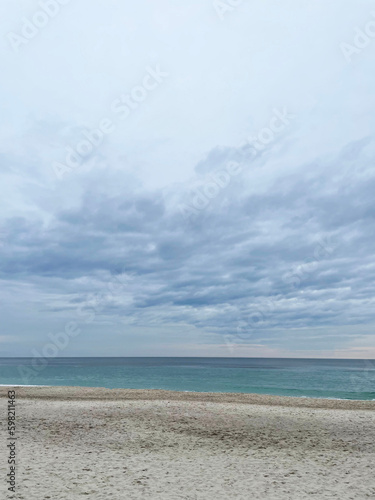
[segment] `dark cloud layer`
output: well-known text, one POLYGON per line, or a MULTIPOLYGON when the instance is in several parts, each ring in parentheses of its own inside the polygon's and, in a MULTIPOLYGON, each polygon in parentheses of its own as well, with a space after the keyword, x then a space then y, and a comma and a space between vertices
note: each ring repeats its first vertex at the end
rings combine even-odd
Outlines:
MULTIPOLYGON (((72 311, 79 303, 89 308, 96 302, 101 318, 126 318, 134 325, 157 322, 161 325, 171 323, 188 325, 216 335, 218 344, 228 335, 245 342, 261 342, 266 345, 277 345, 278 332, 313 327, 370 324, 374 322, 375 267, 373 263, 375 202, 374 198, 375 178, 373 168, 374 142, 365 139, 349 145, 334 159, 324 160, 317 158, 313 165, 304 166, 270 180, 265 188, 257 189, 255 183, 267 178, 267 165, 260 159, 253 163, 237 158, 244 165, 241 174, 220 190, 207 206, 187 218, 182 215, 180 205, 188 202, 186 185, 165 192, 124 189, 121 196, 106 192, 103 186, 84 191, 75 206, 63 209, 58 205, 47 221, 35 213, 5 220, 2 227, 3 240, 7 243, 1 247, 1 276, 4 281, 34 282, 39 290, 59 295, 59 305, 46 301, 43 314, 72 311), (124 282, 118 294, 109 293, 108 285, 116 275, 124 282)), ((234 156, 226 151, 216 150, 197 168, 198 176, 192 183, 203 188, 209 179, 205 177, 207 162, 220 169, 234 156)), ((111 171, 101 171, 101 175, 112 176, 111 171)), ((332 343, 338 334, 331 333, 332 343)))

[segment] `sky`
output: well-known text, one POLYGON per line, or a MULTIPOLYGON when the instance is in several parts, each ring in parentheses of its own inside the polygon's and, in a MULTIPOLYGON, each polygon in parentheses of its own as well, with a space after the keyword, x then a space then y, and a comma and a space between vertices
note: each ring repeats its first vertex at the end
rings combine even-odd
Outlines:
POLYGON ((375 127, 375 6, 372 1, 242 0, 192 0, 182 3, 169 0, 128 2, 81 0, 23 0, 7 3, 0 20, 0 49, 2 68, 0 83, 0 215, 0 356, 187 356, 375 358, 375 266, 374 257, 375 127))

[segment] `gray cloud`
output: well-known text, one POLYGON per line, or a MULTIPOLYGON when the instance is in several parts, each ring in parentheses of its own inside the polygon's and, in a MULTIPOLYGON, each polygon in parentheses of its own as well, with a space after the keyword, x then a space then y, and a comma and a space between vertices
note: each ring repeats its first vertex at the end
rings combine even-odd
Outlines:
MULTIPOLYGON (((59 306, 47 302, 39 312, 46 315, 64 311, 68 313, 80 304, 87 308, 97 307, 101 318, 132 319, 134 325, 157 322, 161 325, 173 322, 216 333, 218 343, 223 335, 236 335, 240 324, 242 340, 277 344, 280 329, 286 331, 310 327, 374 323, 373 305, 375 269, 372 263, 373 248, 374 180, 370 158, 374 151, 374 142, 366 141, 347 145, 337 158, 324 162, 317 158, 313 168, 302 168, 293 174, 278 180, 264 193, 249 193, 248 182, 255 171, 243 171, 241 182, 217 196, 230 199, 230 205, 220 204, 220 199, 187 222, 182 218, 177 206, 169 203, 168 193, 132 191, 116 196, 93 189, 84 192, 75 208, 55 210, 47 224, 36 217, 12 217, 3 224, 7 245, 1 248, 1 275, 4 280, 33 281, 40 292, 48 292, 48 281, 55 282, 59 306), (117 295, 109 294, 105 286, 115 275, 131 277, 117 295), (93 293, 101 293, 100 307, 86 297, 93 293), (342 162, 357 167, 342 171, 342 162)), ((330 340, 326 342, 333 343, 344 339, 336 334, 330 340)), ((212 157, 221 165, 217 150, 212 157)))

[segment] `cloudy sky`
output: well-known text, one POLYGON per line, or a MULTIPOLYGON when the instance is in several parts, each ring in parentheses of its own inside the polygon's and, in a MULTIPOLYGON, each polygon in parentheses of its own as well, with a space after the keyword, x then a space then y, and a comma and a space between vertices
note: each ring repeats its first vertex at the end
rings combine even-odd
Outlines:
POLYGON ((278 0, 251 1, 225 0, 154 1, 23 0, 5 3, 0 22, 0 47, 2 66, 0 85, 1 174, 0 273, 0 356, 33 356, 52 341, 74 331, 59 356, 248 356, 375 358, 375 264, 374 259, 375 159, 375 8, 372 1, 278 0))

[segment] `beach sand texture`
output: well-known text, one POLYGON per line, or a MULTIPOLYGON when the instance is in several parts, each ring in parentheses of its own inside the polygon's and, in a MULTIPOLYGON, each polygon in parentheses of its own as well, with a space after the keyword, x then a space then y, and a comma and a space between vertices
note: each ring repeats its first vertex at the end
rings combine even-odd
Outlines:
MULTIPOLYGON (((236 394, 181 393, 169 391, 143 391, 53 387, 28 388, 16 388, 17 442, 17 493, 13 498, 28 500, 59 499, 244 499, 358 499, 375 498, 375 402, 337 401, 236 394)), ((8 387, 0 387, 2 415, 6 416, 8 387)), ((6 451, 6 420, 1 418, 1 449, 6 451)), ((0 462, 2 478, 9 471, 4 452, 0 462)), ((6 487, 3 479, 1 498, 6 498, 6 487)))

